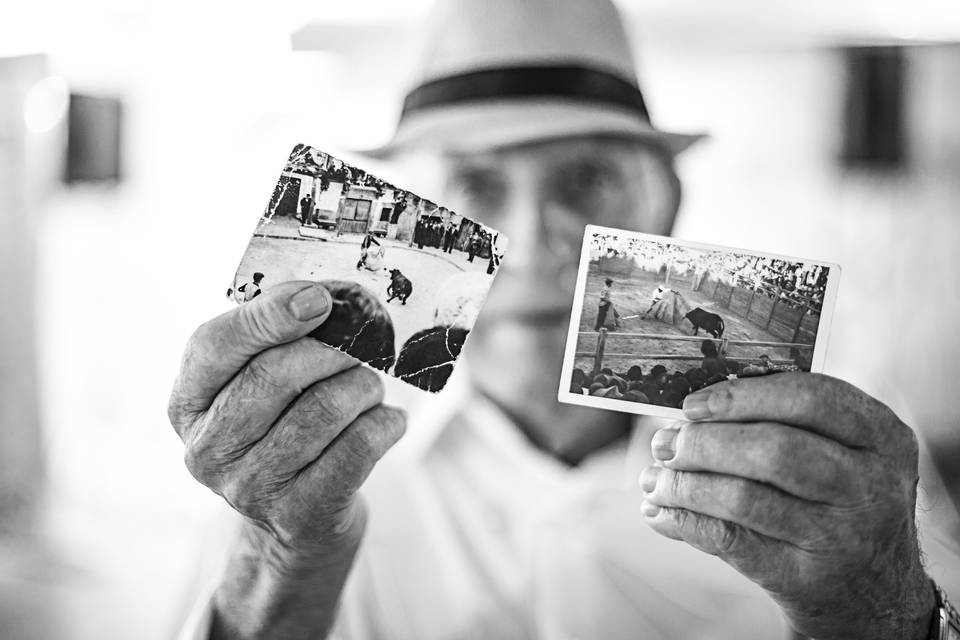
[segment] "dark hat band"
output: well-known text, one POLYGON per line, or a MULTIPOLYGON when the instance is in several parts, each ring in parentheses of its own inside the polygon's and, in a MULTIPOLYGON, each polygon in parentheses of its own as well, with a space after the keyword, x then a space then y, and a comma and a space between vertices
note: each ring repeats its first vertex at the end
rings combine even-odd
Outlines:
POLYGON ((628 110, 636 114, 649 124, 650 118, 642 93, 637 85, 611 73, 591 68, 576 66, 523 66, 480 70, 433 80, 415 88, 405 98, 400 121, 416 112, 432 108, 475 101, 510 98, 566 98, 581 101, 600 102, 628 110))

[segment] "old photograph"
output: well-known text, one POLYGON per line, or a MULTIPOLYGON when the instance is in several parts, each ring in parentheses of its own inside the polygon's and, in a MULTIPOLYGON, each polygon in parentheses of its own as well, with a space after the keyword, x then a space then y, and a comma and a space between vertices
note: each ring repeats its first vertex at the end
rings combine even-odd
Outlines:
POLYGON ((585 234, 559 396, 561 401, 628 412, 680 418, 684 397, 697 390, 727 379, 767 375, 790 371, 820 371, 824 360, 829 321, 839 276, 839 267, 833 264, 690 242, 620 230, 590 226, 585 234))
POLYGON ((441 391, 454 366, 505 253, 507 241, 499 232, 302 143, 293 148, 226 295, 239 304, 249 302, 270 286, 290 280, 322 281, 335 299, 332 315, 311 336, 350 354, 373 367, 429 392, 441 391))

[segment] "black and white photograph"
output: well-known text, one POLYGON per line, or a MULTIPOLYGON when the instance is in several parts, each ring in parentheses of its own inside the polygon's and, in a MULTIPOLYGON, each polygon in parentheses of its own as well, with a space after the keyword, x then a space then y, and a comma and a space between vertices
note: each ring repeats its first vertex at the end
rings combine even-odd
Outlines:
POLYGON ((839 265, 709 245, 590 225, 585 233, 572 319, 568 338, 560 391, 560 401, 679 419, 685 396, 724 380, 800 371, 822 371, 826 351, 828 327, 840 272, 839 265))
POLYGON ((274 284, 295 280, 320 281, 331 293, 334 305, 330 318, 309 335, 386 373, 426 391, 437 392, 445 386, 505 254, 507 239, 494 229, 463 216, 309 146, 300 143, 293 148, 226 295, 239 304, 247 303, 274 284))

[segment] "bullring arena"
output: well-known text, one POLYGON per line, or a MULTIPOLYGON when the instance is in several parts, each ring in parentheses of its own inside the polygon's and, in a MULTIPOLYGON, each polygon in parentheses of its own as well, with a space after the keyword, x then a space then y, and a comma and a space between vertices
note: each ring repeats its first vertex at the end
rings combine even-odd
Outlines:
POLYGON ((605 369, 623 372, 636 365, 646 373, 658 364, 670 371, 683 371, 699 366, 704 356, 700 350, 704 339, 711 339, 727 362, 742 366, 758 362, 764 354, 775 367, 808 369, 817 334, 823 297, 822 287, 801 293, 796 286, 788 290, 771 277, 772 283, 731 271, 714 273, 691 263, 644 269, 639 262, 621 255, 602 255, 591 261, 588 267, 576 347, 575 367, 589 374, 605 369), (702 330, 694 337, 694 325, 683 315, 696 308, 718 315, 723 319, 724 330, 720 340, 702 330), (620 315, 619 327, 615 326, 613 314, 609 312, 602 330, 596 328, 601 289, 607 277, 613 280, 610 292, 611 302, 620 315), (652 304, 652 295, 659 285, 669 289, 662 302, 645 316, 652 304))

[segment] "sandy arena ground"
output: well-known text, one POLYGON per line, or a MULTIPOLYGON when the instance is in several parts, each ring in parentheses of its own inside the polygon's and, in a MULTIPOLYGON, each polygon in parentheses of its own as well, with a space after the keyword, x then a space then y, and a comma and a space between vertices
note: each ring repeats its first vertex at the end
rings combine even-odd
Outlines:
MULTIPOLYGON (((607 355, 602 363, 616 371, 626 371, 631 365, 638 364, 646 374, 655 364, 663 364, 670 371, 678 370, 682 371, 699 366, 701 361, 700 342, 656 339, 612 337, 607 340, 605 354, 627 353, 634 354, 665 354, 690 355, 688 360, 658 360, 607 355)), ((698 307, 721 316, 725 325, 724 338, 739 340, 785 342, 752 323, 711 301, 705 292, 692 292, 689 278, 677 279, 672 277, 669 287, 682 295, 692 308, 698 307)), ((653 290, 663 282, 663 276, 638 270, 629 278, 613 274, 612 302, 622 316, 644 313, 649 308, 653 290)), ((596 348, 597 334, 594 330, 599 301, 599 294, 606 274, 601 274, 592 265, 588 274, 580 325, 581 334, 578 340, 577 352, 593 352, 596 348)), ((685 318, 673 326, 652 317, 622 320, 620 332, 654 334, 668 336, 692 336, 693 325, 685 318)), ((789 348, 749 347, 732 345, 727 354, 731 356, 757 359, 762 353, 774 360, 789 360, 789 348)), ((576 357, 576 366, 589 372, 593 365, 593 357, 576 357)), ((605 325, 612 332, 612 314, 608 313, 605 325)), ((712 338, 701 329, 699 337, 712 338)))
MULTIPOLYGON (((273 284, 295 279, 312 280, 337 279, 356 281, 375 293, 381 301, 386 302, 386 290, 390 282, 389 274, 385 271, 356 270, 362 236, 346 233, 341 238, 329 241, 288 237, 253 237, 239 268, 235 286, 251 280, 254 272, 258 271, 266 275, 262 283, 265 290, 273 284)), ((395 299, 388 304, 395 330, 395 346, 398 351, 406 339, 419 330, 433 326, 434 294, 447 278, 466 271, 485 273, 488 261, 477 258, 470 264, 465 253, 455 250, 450 254, 444 254, 438 249, 426 248, 419 250, 404 243, 380 239, 386 250, 383 264, 386 269, 398 268, 413 284, 413 292, 405 306, 395 299)))

